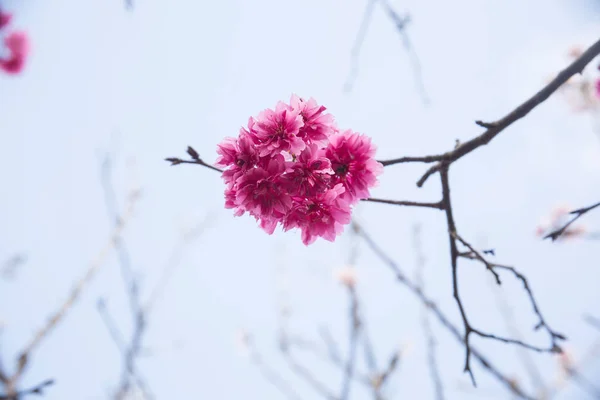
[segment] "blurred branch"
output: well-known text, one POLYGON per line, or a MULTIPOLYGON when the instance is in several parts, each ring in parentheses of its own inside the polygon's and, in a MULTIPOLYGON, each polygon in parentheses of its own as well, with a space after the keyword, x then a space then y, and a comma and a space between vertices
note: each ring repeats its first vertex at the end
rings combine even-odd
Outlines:
MULTIPOLYGON (((131 378, 134 378, 145 399, 149 399, 153 397, 147 385, 137 372, 135 363, 139 353, 144 332, 146 327, 145 316, 140 303, 138 284, 132 267, 130 254, 123 239, 119 238, 115 244, 123 282, 125 286, 125 291, 129 301, 130 312, 133 322, 133 331, 129 341, 125 344, 106 308, 103 300, 99 301, 98 309, 107 327, 123 356, 123 368, 118 388, 115 393, 115 399, 125 399, 131 387, 131 378), (118 336, 122 339, 117 340, 118 336)), ((101 169, 101 183, 103 188, 105 203, 109 218, 117 223, 121 219, 118 209, 116 196, 111 177, 113 170, 111 154, 107 153, 104 158, 101 169)), ((138 195, 142 192, 135 187, 130 191, 138 195)))
POLYGON ((49 379, 29 389, 24 390, 16 392, 13 394, 8 394, 4 395, 0 394, 0 400, 20 400, 26 396, 34 394, 35 395, 43 395, 46 388, 54 384, 54 379, 49 379))
MULTIPOLYGON (((131 265, 131 258, 124 241, 120 240, 117 247, 119 258, 119 262, 126 293, 129 300, 133 329, 129 341, 125 343, 114 322, 110 316, 103 300, 99 301, 98 309, 112 337, 123 356, 123 369, 118 388, 115 393, 115 399, 124 399, 128 394, 131 388, 132 378, 146 400, 153 398, 148 385, 136 369, 136 362, 142 349, 143 337, 146 331, 148 318, 154 306, 162 295, 176 268, 180 263, 186 245, 199 236, 203 231, 206 221, 203 221, 183 234, 181 240, 177 242, 169 257, 167 262, 162 271, 160 278, 151 292, 147 301, 143 305, 140 298, 138 282, 131 265)), ((106 207, 110 217, 119 220, 119 213, 117 209, 115 193, 111 178, 112 166, 110 154, 107 154, 102 165, 102 185, 104 190, 106 207)), ((190 155, 195 154, 189 150, 190 155)))
POLYGON ((582 216, 600 206, 600 201, 598 203, 572 211, 568 214, 573 215, 573 218, 560 228, 555 230, 544 236, 544 239, 549 238, 553 241, 557 240, 560 236, 564 234, 570 226, 582 216))
POLYGON ((59 324, 76 302, 83 291, 89 284, 97 272, 108 256, 109 253, 116 244, 124 228, 132 215, 137 196, 135 194, 129 197, 126 211, 121 219, 117 223, 108 242, 90 265, 83 277, 78 281, 65 301, 49 319, 45 325, 41 328, 38 331, 20 354, 18 358, 17 367, 15 372, 10 378, 4 373, 0 374, 6 378, 3 382, 6 388, 8 396, 14 396, 16 392, 15 388, 19 381, 27 365, 32 353, 40 344, 47 335, 59 324))
POLYGON ((218 168, 206 163, 200 158, 198 153, 190 146, 188 146, 187 153, 193 159, 189 160, 184 160, 177 158, 166 158, 165 160, 171 163, 172 166, 183 164, 195 164, 203 166, 215 171, 220 172, 224 172, 218 168))
MULTIPOLYGON (((395 11, 387 0, 379 0, 379 2, 389 20, 393 23, 397 31, 401 38, 404 49, 409 56, 415 80, 424 103, 428 105, 429 101, 424 84, 422 70, 418 56, 415 51, 407 32, 407 26, 411 20, 409 15, 401 16, 395 11)), ((350 72, 344 87, 345 92, 351 91, 358 75, 359 68, 360 52, 366 36, 367 32, 377 0, 368 0, 350 55, 350 72)))
POLYGON ((22 253, 17 253, 19 254, 15 254, 5 261, 4 261, 0 267, 0 272, 4 279, 10 279, 14 277, 16 270, 26 262, 27 258, 26 254, 22 253))
MULTIPOLYGON (((421 324, 427 340, 427 360, 435 393, 436 400, 444 400, 444 387, 440 376, 436 353, 437 342, 433 334, 426 305, 423 305, 422 317, 421 324)), ((413 230, 413 246, 417 259, 417 269, 416 284, 423 292, 425 288, 424 283, 424 270, 426 262, 421 243, 421 229, 420 225, 416 225, 413 230)))
POLYGON ((97 309, 109 333, 115 344, 123 354, 126 350, 125 341, 122 334, 118 329, 115 322, 112 318, 108 312, 106 308, 105 300, 101 298, 97 303, 97 309))
POLYGON ((600 331, 600 319, 596 317, 590 315, 586 315, 584 318, 585 321, 589 324, 596 329, 600 331))
POLYGON ((359 67, 360 51, 366 36, 369 24, 371 20, 373 11, 377 0, 368 0, 358 31, 358 32, 353 45, 350 56, 350 72, 344 87, 344 91, 349 92, 352 90, 355 81, 358 75, 359 67))

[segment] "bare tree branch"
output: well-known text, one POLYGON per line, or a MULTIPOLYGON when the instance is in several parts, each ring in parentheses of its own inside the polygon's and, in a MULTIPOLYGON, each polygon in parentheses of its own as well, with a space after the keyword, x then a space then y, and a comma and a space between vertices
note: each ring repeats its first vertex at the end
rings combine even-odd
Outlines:
POLYGON ((556 76, 552 81, 526 101, 502 118, 494 122, 488 123, 480 121, 475 121, 478 125, 486 128, 486 131, 474 138, 459 145, 451 151, 441 154, 422 157, 404 157, 382 161, 382 165, 387 166, 401 163, 412 162, 421 162, 428 163, 437 162, 437 164, 428 170, 417 183, 417 186, 421 187, 430 175, 436 172, 441 172, 443 165, 447 166, 468 154, 481 146, 486 145, 505 129, 512 124, 525 116, 549 97, 565 83, 568 79, 582 71, 594 58, 600 54, 600 40, 599 40, 591 46, 578 58, 556 76))
POLYGON ((544 239, 550 238, 553 242, 563 235, 574 222, 587 213, 591 211, 600 206, 600 201, 590 206, 581 208, 570 212, 569 214, 573 215, 573 218, 560 228, 555 230, 544 236, 544 239))
POLYGON ((223 172, 222 170, 205 162, 200 158, 198 153, 189 145, 187 152, 193 160, 184 160, 177 158, 166 158, 165 161, 171 162, 172 167, 173 166, 181 164, 195 164, 203 166, 208 168, 217 172, 223 172))
MULTIPOLYGON (((412 281, 401 271, 399 267, 375 242, 366 232, 363 228, 359 226, 355 222, 355 229, 357 229, 360 235, 374 253, 378 257, 392 270, 398 282, 407 288, 429 309, 438 320, 452 335, 457 340, 466 347, 465 337, 459 331, 441 311, 434 301, 428 298, 418 285, 412 281)), ((470 345, 470 353, 474 358, 480 362, 481 366, 485 369, 495 378, 507 387, 507 389, 520 398, 532 400, 536 398, 526 393, 520 388, 514 384, 514 382, 503 374, 473 346, 470 345)))
POLYGON ((42 326, 24 348, 19 356, 15 373, 4 382, 8 395, 15 395, 15 388, 18 383, 32 353, 40 344, 50 331, 58 325, 74 305, 83 291, 88 285, 104 262, 110 252, 117 242, 126 224, 132 216, 134 205, 137 199, 137 194, 135 193, 129 197, 126 211, 113 230, 110 239, 91 264, 85 274, 75 285, 70 294, 65 301, 49 319, 46 324, 42 326))

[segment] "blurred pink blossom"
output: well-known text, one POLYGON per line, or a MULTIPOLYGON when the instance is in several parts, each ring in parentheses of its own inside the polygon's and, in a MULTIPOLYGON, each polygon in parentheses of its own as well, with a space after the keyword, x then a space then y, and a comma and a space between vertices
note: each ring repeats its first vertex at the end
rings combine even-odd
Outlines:
POLYGON ((2 13, 4 12, 0 11, 0 29, 1 29, 8 25, 10 22, 12 18, 12 15, 7 13, 2 13))
MULTIPOLYGON (((23 70, 30 48, 29 42, 27 34, 21 31, 13 31, 5 34, 3 41, 5 47, 8 52, 8 55, 4 57, 0 57, 0 69, 9 74, 17 74, 23 70)), ((0 34, 10 23, 13 15, 0 12, 0 34)))
POLYGON ((336 269, 334 272, 334 279, 343 285, 347 287, 352 288, 356 285, 357 277, 356 269, 353 265, 349 265, 342 268, 336 269))
POLYGON ((341 133, 333 135, 330 139, 330 143, 326 150, 326 155, 331 161, 332 168, 335 174, 332 182, 344 184, 345 192, 341 195, 351 203, 356 203, 359 199, 369 198, 369 188, 373 187, 377 182, 377 176, 383 172, 383 166, 373 158, 376 150, 375 146, 372 145, 370 138, 351 131, 347 130, 341 133))

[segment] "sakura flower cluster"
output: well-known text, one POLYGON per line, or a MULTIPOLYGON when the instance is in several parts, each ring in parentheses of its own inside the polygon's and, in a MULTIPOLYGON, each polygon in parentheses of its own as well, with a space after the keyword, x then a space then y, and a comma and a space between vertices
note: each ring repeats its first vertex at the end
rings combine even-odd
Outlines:
POLYGON ((12 15, 4 12, 0 11, 0 38, 3 37, 4 48, 0 47, 0 69, 6 73, 11 74, 16 74, 22 71, 29 51, 29 43, 28 36, 23 31, 12 31, 5 33, 6 29, 12 20, 12 15))
POLYGON ((320 105, 313 99, 305 100, 293 94, 289 103, 279 102, 274 109, 267 109, 250 118, 246 127, 241 128, 237 138, 227 138, 218 145, 218 166, 224 168, 222 176, 225 182, 225 207, 234 210, 236 217, 247 213, 254 217, 268 234, 272 234, 277 226, 281 225, 284 231, 299 228, 304 245, 312 244, 319 236, 332 242, 343 230, 343 226, 350 222, 352 208, 358 201, 370 197, 369 189, 377 183, 377 176, 383 172, 383 166, 374 159, 375 147, 368 137, 349 130, 339 130, 332 115, 325 112, 326 108, 320 105))

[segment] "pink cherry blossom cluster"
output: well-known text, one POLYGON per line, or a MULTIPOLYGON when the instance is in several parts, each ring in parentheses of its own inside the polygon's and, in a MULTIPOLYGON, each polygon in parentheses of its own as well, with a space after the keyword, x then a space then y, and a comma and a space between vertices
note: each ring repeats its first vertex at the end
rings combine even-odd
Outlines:
MULTIPOLYGON (((9 74, 16 74, 22 71, 29 51, 29 42, 27 34, 21 31, 12 31, 3 35, 4 37, 3 42, 7 52, 7 56, 1 56, 4 52, 0 47, 0 69, 9 74)), ((8 13, 2 12, 0 9, 0 35, 2 35, 4 30, 10 23, 12 19, 12 15, 8 13)))
POLYGON ((293 94, 289 104, 280 101, 274 109, 267 109, 249 119, 247 127, 241 128, 238 138, 226 138, 218 147, 217 165, 225 169, 222 176, 226 184, 225 195, 225 207, 234 209, 236 217, 248 213, 254 217, 268 234, 272 234, 279 223, 285 231, 296 228, 301 230, 303 244, 312 244, 318 236, 332 242, 343 230, 343 226, 350 223, 352 207, 360 200, 370 197, 369 189, 377 183, 377 176, 383 172, 383 166, 374 159, 375 148, 369 137, 348 130, 342 131, 338 129, 332 115, 325 112, 326 108, 317 104, 314 99, 305 100, 293 94))

